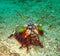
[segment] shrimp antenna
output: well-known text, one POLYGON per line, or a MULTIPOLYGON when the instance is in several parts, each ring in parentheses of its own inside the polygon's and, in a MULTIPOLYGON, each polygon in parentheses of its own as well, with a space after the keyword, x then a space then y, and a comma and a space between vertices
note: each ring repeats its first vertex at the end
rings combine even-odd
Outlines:
POLYGON ((27 17, 24 16, 16 10, 15 11, 17 14, 19 16, 26 21, 27 17))

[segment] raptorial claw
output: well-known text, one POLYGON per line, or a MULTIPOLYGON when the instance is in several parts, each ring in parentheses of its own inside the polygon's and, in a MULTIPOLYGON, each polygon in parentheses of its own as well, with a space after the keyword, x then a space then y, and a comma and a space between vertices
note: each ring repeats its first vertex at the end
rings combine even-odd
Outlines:
POLYGON ((14 35, 12 33, 8 38, 10 38, 14 35))

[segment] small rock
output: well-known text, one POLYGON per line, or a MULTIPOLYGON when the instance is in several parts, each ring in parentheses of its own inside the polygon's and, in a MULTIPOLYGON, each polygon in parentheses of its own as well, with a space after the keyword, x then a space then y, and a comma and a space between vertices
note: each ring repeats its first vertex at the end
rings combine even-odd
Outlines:
POLYGON ((10 56, 21 56, 17 53, 11 53, 10 56))

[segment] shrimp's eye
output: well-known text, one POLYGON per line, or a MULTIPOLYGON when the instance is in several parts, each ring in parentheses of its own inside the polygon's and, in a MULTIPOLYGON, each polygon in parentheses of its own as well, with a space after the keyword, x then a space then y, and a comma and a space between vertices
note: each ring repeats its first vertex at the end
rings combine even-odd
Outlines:
POLYGON ((32 26, 28 26, 28 28, 32 28, 32 26))

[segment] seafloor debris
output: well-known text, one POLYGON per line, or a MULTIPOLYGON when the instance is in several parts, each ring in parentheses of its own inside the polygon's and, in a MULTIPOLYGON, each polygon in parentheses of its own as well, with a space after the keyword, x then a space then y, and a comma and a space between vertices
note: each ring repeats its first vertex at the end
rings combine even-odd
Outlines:
POLYGON ((17 53, 11 53, 10 56, 21 56, 17 53))
POLYGON ((60 46, 57 46, 57 47, 56 51, 59 52, 60 52, 60 46))

